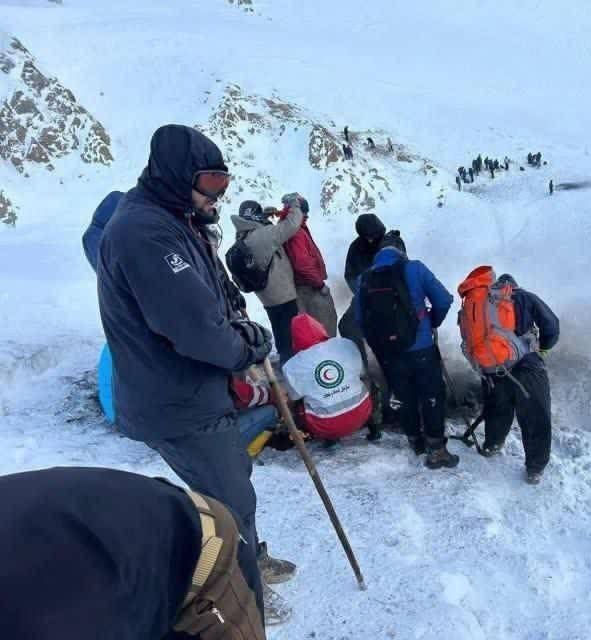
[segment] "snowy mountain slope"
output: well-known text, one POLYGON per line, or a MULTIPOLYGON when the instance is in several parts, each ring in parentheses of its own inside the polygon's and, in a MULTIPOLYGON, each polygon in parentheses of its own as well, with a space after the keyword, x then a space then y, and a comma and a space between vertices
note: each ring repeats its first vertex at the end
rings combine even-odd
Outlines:
MULTIPOLYGON (((13 191, 23 190, 13 185, 20 184, 7 169, 11 165, 21 177, 28 178, 38 166, 53 172, 58 160, 76 151, 83 164, 99 163, 106 165, 112 161, 109 137, 102 125, 77 103, 75 96, 55 78, 45 75, 38 67, 35 59, 19 40, 0 30, 0 158, 3 162, 0 175, 10 184, 13 191)), ((11 201, 10 196, 2 191, 0 195, 0 220, 14 225, 17 217, 17 207, 11 201)))
MULTIPOLYGON (((57 464, 96 464, 174 477, 151 450, 113 434, 95 409, 92 372, 103 339, 98 319, 94 277, 81 254, 80 237, 96 204, 109 190, 130 188, 146 161, 150 134, 163 122, 191 123, 211 133, 223 148, 237 177, 223 211, 224 249, 233 238, 229 218, 243 198, 255 196, 275 205, 284 191, 300 189, 312 202, 311 228, 327 259, 330 283, 342 311, 349 298, 342 279, 344 256, 353 234, 354 214, 370 205, 351 182, 356 179, 388 225, 402 230, 412 255, 424 259, 451 290, 477 264, 492 263, 547 299, 562 317, 563 338, 549 362, 553 386, 555 428, 552 464, 543 484, 535 489, 522 484, 522 449, 515 431, 504 456, 488 462, 456 442, 450 446, 462 456, 459 469, 451 473, 428 474, 392 433, 375 447, 356 437, 330 454, 315 450, 320 469, 366 574, 369 590, 360 594, 297 455, 268 453, 255 472, 261 529, 273 552, 295 559, 301 567, 294 583, 278 588, 297 607, 293 621, 270 632, 270 638, 356 638, 363 634, 386 639, 585 640, 589 635, 589 556, 591 440, 591 341, 589 329, 589 190, 547 192, 547 184, 590 178, 588 87, 590 15, 586 4, 494 1, 418 4, 377 0, 362 12, 356 3, 256 0, 254 14, 224 0, 175 3, 66 0, 60 5, 38 1, 0 0, 0 26, 26 44, 41 70, 48 69, 110 133, 112 165, 86 165, 73 153, 24 179, 7 160, 0 161, 0 189, 19 208, 17 226, 0 229, 0 436, 3 452, 2 473, 57 464), (454 189, 454 171, 479 153, 514 160, 509 173, 481 179, 460 194, 454 189), (388 135, 415 160, 412 164, 367 151, 362 142, 370 134, 382 146, 388 135), (357 137, 354 162, 330 161, 346 123, 357 137), (529 151, 540 151, 549 164, 539 169, 517 170, 529 151), (323 207, 322 188, 329 180, 346 185, 323 207), (425 176, 423 157, 438 171, 425 176), (252 123, 240 113, 257 115, 252 123)), ((452 311, 442 330, 443 351, 460 384, 473 379, 458 351, 458 337, 452 311)), ((248 298, 253 317, 266 320, 252 295, 248 298)))
POLYGON ((345 212, 356 213, 375 210, 377 201, 384 203, 393 191, 387 176, 379 174, 376 164, 389 158, 391 166, 397 162, 418 162, 424 175, 436 173, 428 162, 412 156, 402 145, 398 145, 393 153, 389 154, 385 147, 386 132, 351 133, 351 139, 358 149, 353 162, 345 160, 342 149, 345 138, 332 121, 321 121, 297 106, 284 101, 278 96, 266 97, 247 95, 236 85, 229 85, 225 90, 206 127, 199 127, 207 134, 218 141, 223 148, 235 178, 228 193, 232 203, 246 193, 252 197, 267 201, 286 191, 290 183, 303 183, 314 195, 314 208, 328 215, 345 212), (369 150, 364 138, 371 135, 379 141, 378 134, 384 142, 374 150, 369 150), (282 158, 290 157, 289 171, 281 169, 282 158), (301 169, 294 176, 293 165, 301 169), (259 158, 265 158, 262 167, 259 158))

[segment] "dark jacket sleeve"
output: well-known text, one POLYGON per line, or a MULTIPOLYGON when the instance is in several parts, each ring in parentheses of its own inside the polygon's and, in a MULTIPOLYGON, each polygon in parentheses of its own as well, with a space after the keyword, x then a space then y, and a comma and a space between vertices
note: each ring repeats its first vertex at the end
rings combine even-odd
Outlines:
POLYGON ((450 308, 454 298, 444 286, 422 262, 418 261, 420 281, 426 296, 432 306, 430 314, 432 328, 436 328, 440 326, 445 318, 450 308))
POLYGON ((88 261, 95 272, 97 272, 98 253, 101 239, 105 227, 112 216, 119 202, 124 194, 118 191, 115 191, 108 194, 101 202, 95 211, 90 225, 83 235, 82 241, 85 254, 88 261))
POLYGON ((533 293, 522 290, 528 299, 533 321, 539 330, 539 343, 540 349, 545 350, 553 348, 558 341, 560 331, 558 318, 546 303, 533 293))
POLYGON ((205 265, 191 265, 175 273, 168 264, 166 256, 176 252, 182 257, 183 252, 173 233, 162 230, 149 237, 134 237, 127 242, 118 260, 119 266, 141 310, 143 316, 151 331, 168 339, 178 354, 218 367, 230 370, 239 370, 249 365, 249 350, 241 335, 231 327, 227 318, 220 309, 219 299, 208 281, 205 265))
POLYGON ((83 235, 82 241, 85 254, 88 261, 95 273, 97 272, 98 252, 103 232, 103 228, 98 226, 92 222, 83 235))
POLYGON ((363 331, 363 311, 364 301, 363 297, 364 293, 362 285, 362 274, 355 279, 353 287, 354 295, 354 311, 355 321, 358 327, 363 331))
POLYGON ((356 275, 354 267, 355 247, 355 241, 350 246, 346 257, 344 277, 348 286, 353 293, 355 293, 356 287, 357 273, 356 275))

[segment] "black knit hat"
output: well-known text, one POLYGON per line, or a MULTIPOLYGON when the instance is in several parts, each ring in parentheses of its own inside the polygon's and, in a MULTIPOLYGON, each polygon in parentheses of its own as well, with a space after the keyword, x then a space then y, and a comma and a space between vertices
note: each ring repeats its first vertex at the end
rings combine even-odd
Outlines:
POLYGON ((518 285, 516 281, 512 275, 508 273, 503 273, 496 281, 500 284, 509 284, 513 286, 514 287, 518 287, 518 285))
POLYGON ((268 222, 268 215, 264 213, 261 205, 257 202, 253 200, 248 200, 242 202, 239 208, 238 215, 244 219, 262 223, 268 222))

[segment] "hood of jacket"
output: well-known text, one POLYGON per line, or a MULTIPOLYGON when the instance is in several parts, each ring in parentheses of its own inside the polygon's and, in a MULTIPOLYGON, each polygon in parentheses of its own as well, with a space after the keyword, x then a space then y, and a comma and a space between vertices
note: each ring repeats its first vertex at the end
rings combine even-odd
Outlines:
POLYGON ((192 182, 196 172, 206 170, 220 170, 227 171, 220 149, 207 137, 193 128, 181 125, 165 125, 156 130, 151 139, 149 161, 138 181, 139 188, 147 193, 149 199, 173 213, 184 213, 192 208, 192 182))
MULTIPOLYGON (((248 232, 261 227, 266 226, 263 223, 243 218, 238 215, 232 215, 231 220, 236 230, 237 234, 248 232)), ((269 224, 273 224, 270 221, 269 224)))
POLYGON ((378 241, 382 239, 386 232, 386 228, 380 219, 374 214, 362 214, 357 217, 355 227, 358 235, 365 241, 369 239, 376 241, 378 241))
POLYGON ((382 267, 391 266, 400 260, 405 258, 405 255, 400 251, 394 247, 387 247, 380 250, 376 255, 374 259, 373 266, 376 267, 382 267))
POLYGON ((296 354, 329 339, 328 335, 322 324, 308 314, 299 314, 291 320, 292 344, 292 348, 296 354))

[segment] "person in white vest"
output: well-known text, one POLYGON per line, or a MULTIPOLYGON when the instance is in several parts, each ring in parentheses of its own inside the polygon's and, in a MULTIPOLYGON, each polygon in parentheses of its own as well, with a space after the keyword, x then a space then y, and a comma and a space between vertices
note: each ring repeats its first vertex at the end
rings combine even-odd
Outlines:
POLYGON ((368 386, 363 379, 365 371, 359 350, 352 340, 341 338, 330 338, 322 324, 307 314, 299 314, 291 320, 293 355, 282 368, 290 401, 298 402, 296 413, 299 425, 313 436, 329 441, 347 436, 367 425, 371 429, 377 429, 370 420, 373 406, 371 395, 368 386))

